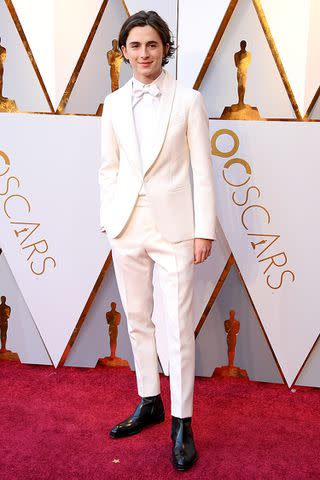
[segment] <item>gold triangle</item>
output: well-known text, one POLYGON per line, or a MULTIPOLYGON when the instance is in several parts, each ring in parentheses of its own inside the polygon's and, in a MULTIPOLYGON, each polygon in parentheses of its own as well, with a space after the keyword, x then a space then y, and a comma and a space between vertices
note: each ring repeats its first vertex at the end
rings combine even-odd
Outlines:
POLYGON ((235 260, 233 254, 231 254, 228 259, 226 264, 215 286, 206 306, 195 329, 195 337, 196 339, 206 320, 208 315, 212 308, 228 276, 233 265, 235 265, 235 260))
POLYGON ((288 385, 286 381, 280 365, 261 321, 245 283, 238 266, 234 258, 233 254, 231 254, 221 275, 204 310, 199 322, 195 330, 195 338, 197 338, 221 290, 231 270, 232 266, 235 266, 236 268, 242 283, 248 295, 251 304, 259 323, 264 336, 271 351, 273 357, 278 369, 284 384, 288 385))
POLYGON ((238 0, 231 0, 229 5, 219 27, 217 32, 211 45, 208 52, 197 78, 194 84, 194 89, 198 90, 206 73, 208 68, 215 53, 220 43, 222 37, 238 2, 238 0))
POLYGON ((129 17, 130 15, 129 11, 125 2, 125 0, 121 0, 123 7, 127 16, 129 17))
POLYGON ((63 366, 79 333, 94 300, 95 299, 100 287, 106 273, 111 263, 112 259, 112 253, 110 252, 103 266, 99 275, 91 292, 82 312, 78 321, 73 331, 59 362, 58 367, 63 366))
POLYGON ((305 121, 309 120, 313 121, 315 120, 310 119, 310 116, 320 96, 320 86, 319 86, 307 110, 303 119, 305 121))
POLYGON ((292 384, 293 387, 299 378, 307 362, 313 351, 314 350, 317 343, 320 338, 320 333, 319 336, 318 336, 310 350, 310 351, 303 363, 294 380, 292 384))
POLYGON ((55 113, 59 114, 63 114, 78 77, 91 45, 97 30, 101 21, 103 15, 108 3, 108 0, 103 0, 102 4, 86 41, 73 72, 62 97, 55 113))
POLYGON ((285 384, 289 387, 286 380, 279 363, 277 357, 269 340, 268 336, 262 323, 259 315, 257 311, 255 306, 248 289, 243 278, 239 268, 237 264, 235 263, 239 276, 244 287, 247 293, 251 303, 253 309, 259 322, 261 329, 269 347, 271 351, 275 362, 278 368, 280 374, 282 378, 284 384, 285 384))
POLYGON ((261 26, 263 30, 279 72, 287 93, 293 108, 296 116, 298 120, 302 120, 301 114, 288 78, 283 65, 278 51, 275 43, 269 26, 261 4, 260 0, 252 0, 253 4, 258 16, 261 26))
POLYGON ((29 58, 42 89, 48 104, 52 113, 54 112, 54 108, 38 67, 27 39, 15 9, 13 5, 12 0, 4 0, 10 14, 17 30, 21 40, 29 58))
MULTIPOLYGON (((270 29, 261 5, 260 0, 252 0, 252 3, 255 9, 263 31, 269 46, 286 91, 291 104, 296 116, 296 119, 287 119, 291 121, 302 120, 302 118, 290 84, 277 49, 270 29)), ((213 57, 219 45, 223 35, 226 29, 238 3, 238 0, 231 0, 231 1, 227 10, 206 57, 197 78, 193 88, 198 90, 202 82, 213 57)), ((270 120, 274 121, 283 119, 274 119, 263 119, 266 120, 270 120)))

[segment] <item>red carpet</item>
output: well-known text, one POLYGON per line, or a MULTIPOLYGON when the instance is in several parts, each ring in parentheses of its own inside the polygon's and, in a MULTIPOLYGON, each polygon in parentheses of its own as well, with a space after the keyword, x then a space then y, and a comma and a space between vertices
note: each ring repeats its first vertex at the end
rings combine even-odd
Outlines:
POLYGON ((134 374, 125 368, 103 368, 89 369, 63 368, 56 370, 50 367, 23 365, 11 362, 0 362, 0 403, 1 419, 0 478, 4 480, 70 480, 167 479, 183 478, 202 480, 211 479, 268 479, 320 479, 320 390, 298 387, 294 394, 284 386, 250 382, 232 379, 196 379, 194 430, 200 457, 196 465, 188 472, 175 472, 169 461, 171 442, 169 438, 170 424, 168 378, 161 378, 163 396, 167 414, 166 421, 128 439, 114 440, 109 439, 107 432, 116 421, 121 420, 130 413, 138 400, 134 374))

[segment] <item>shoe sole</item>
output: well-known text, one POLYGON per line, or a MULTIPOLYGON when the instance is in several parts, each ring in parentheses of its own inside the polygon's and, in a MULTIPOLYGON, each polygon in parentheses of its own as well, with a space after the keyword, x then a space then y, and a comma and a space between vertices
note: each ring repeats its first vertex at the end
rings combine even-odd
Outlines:
POLYGON ((109 433, 110 438, 114 439, 123 438, 134 435, 141 432, 144 428, 164 422, 165 418, 165 417, 163 414, 162 416, 157 418, 152 421, 149 422, 144 425, 139 427, 132 431, 125 433, 119 433, 117 434, 110 432, 109 433))
POLYGON ((195 464, 199 457, 197 454, 196 456, 192 463, 188 464, 184 466, 179 465, 175 463, 174 457, 171 458, 171 462, 175 468, 176 470, 181 471, 185 471, 189 469, 195 464))

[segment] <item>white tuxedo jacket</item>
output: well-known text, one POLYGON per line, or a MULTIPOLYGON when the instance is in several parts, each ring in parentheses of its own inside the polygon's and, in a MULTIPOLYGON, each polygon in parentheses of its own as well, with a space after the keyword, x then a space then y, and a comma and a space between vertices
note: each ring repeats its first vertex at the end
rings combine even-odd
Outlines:
POLYGON ((99 180, 101 196, 101 226, 106 230, 109 237, 116 238, 124 228, 135 205, 141 186, 145 183, 145 191, 152 208, 156 225, 163 237, 173 243, 193 238, 215 239, 215 208, 214 189, 207 116, 201 94, 197 91, 182 87, 166 72, 161 88, 161 92, 156 139, 150 153, 145 174, 142 173, 138 142, 136 137, 132 106, 132 79, 121 88, 106 97, 103 108, 101 138, 102 165, 99 171, 99 180))

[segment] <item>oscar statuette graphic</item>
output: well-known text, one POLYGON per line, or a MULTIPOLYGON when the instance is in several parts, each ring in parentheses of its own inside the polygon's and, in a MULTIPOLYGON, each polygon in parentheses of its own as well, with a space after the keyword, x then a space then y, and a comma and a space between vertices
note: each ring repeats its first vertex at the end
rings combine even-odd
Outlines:
POLYGON ((225 331, 227 335, 228 357, 228 365, 215 368, 213 375, 215 377, 233 377, 248 378, 247 372, 234 365, 235 353, 236 350, 237 336, 240 330, 240 323, 235 317, 235 311, 231 310, 229 319, 225 320, 224 325, 225 331))
POLYGON ((3 88, 4 68, 4 64, 7 55, 6 50, 1 44, 1 36, 0 38, 0 112, 17 112, 18 110, 15 101, 6 97, 3 96, 3 88))
POLYGON ((112 49, 107 52, 107 60, 110 67, 110 72, 111 88, 112 92, 119 89, 120 71, 123 60, 122 52, 118 49, 118 43, 116 39, 112 39, 112 49))
POLYGON ((118 328, 120 324, 121 320, 121 314, 116 311, 116 303, 112 301, 111 306, 111 310, 106 312, 106 318, 108 326, 110 346, 110 356, 105 357, 98 360, 98 365, 109 366, 129 366, 127 361, 116 356, 116 352, 118 332, 118 328))
MULTIPOLYGON (((118 47, 118 42, 115 38, 112 41, 112 49, 107 52, 107 61, 110 68, 109 68, 111 87, 111 91, 113 92, 119 89, 120 79, 120 73, 121 65, 123 61, 123 56, 121 52, 118 47)), ((103 104, 100 104, 95 115, 102 116, 103 104)))
POLYGON ((11 360, 20 361, 17 353, 11 351, 6 348, 7 339, 8 325, 8 320, 10 316, 11 312, 11 307, 6 304, 6 297, 1 295, 0 314, 0 321, 1 343, 0 356, 0 360, 11 360))
POLYGON ((240 43, 240 50, 234 54, 234 60, 237 71, 238 95, 238 103, 225 107, 220 118, 230 120, 260 120, 261 118, 257 108, 244 103, 244 99, 246 90, 246 86, 248 71, 251 61, 251 53, 246 50, 247 43, 244 39, 240 43))

